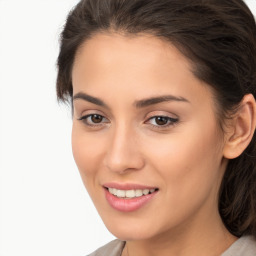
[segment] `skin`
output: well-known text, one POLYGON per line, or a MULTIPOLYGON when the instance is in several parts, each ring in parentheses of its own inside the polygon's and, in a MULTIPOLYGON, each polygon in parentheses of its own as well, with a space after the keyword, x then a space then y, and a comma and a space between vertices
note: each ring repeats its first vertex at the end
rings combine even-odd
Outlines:
POLYGON ((85 186, 106 226, 116 237, 127 241, 122 256, 166 255, 184 256, 219 255, 229 247, 237 238, 232 236, 223 225, 218 210, 218 191, 228 160, 223 156, 227 150, 228 139, 221 131, 217 121, 215 101, 210 87, 194 77, 189 61, 171 44, 149 35, 130 37, 118 34, 101 34, 96 35, 82 45, 77 53, 72 73, 74 96, 74 110, 72 140, 73 154, 85 186), (138 210, 126 213, 115 210, 108 203, 105 198, 103 184, 107 182, 128 183, 140 184, 159 188, 158 192, 150 202, 138 210), (158 96, 172 95, 185 101, 171 100, 136 108, 135 102, 158 96), (167 116, 176 122, 168 122, 169 126, 157 124, 155 116, 167 116), (81 98, 81 93, 92 96, 104 102, 104 106, 81 98), (104 117, 96 124, 94 119, 90 118, 78 120, 89 114, 96 114, 104 117))

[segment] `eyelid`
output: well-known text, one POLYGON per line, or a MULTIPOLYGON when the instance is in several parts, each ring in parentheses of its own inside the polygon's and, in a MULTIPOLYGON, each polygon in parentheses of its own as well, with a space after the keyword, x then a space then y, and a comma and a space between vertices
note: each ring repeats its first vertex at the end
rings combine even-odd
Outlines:
POLYGON ((169 118, 175 120, 175 119, 179 119, 179 118, 176 114, 164 111, 153 111, 151 112, 145 116, 145 119, 148 120, 151 118, 158 117, 164 117, 169 118))
POLYGON ((105 112, 104 114, 101 110, 92 108, 88 107, 90 108, 85 108, 85 107, 81 105, 82 106, 77 106, 79 107, 73 109, 77 110, 75 112, 77 116, 81 117, 92 114, 96 114, 98 115, 105 116, 105 112))

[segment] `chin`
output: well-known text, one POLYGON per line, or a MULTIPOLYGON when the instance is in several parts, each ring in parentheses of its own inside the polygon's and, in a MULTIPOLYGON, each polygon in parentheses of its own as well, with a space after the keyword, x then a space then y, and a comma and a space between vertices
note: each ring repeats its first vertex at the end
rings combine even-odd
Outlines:
POLYGON ((124 229, 116 228, 108 229, 114 236, 121 240, 126 241, 131 241, 146 240, 152 238, 154 235, 148 232, 142 230, 141 229, 139 233, 137 230, 127 230, 127 226, 125 230, 125 227, 124 229))
POLYGON ((151 222, 145 222, 140 220, 134 221, 130 221, 128 217, 127 220, 119 221, 118 220, 109 222, 106 221, 104 222, 106 226, 110 233, 111 233, 116 237, 121 240, 125 241, 138 240, 144 240, 149 239, 155 236, 157 232, 156 227, 153 229, 151 222))

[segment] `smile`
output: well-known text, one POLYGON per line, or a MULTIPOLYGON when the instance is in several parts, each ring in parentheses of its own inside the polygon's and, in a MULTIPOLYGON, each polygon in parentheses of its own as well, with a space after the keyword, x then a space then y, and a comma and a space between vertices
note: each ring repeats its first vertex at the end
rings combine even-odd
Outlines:
POLYGON ((109 193, 110 193, 115 196, 119 198, 124 198, 128 199, 137 197, 141 197, 141 196, 150 194, 154 193, 157 189, 145 189, 127 190, 122 190, 114 188, 108 188, 109 193))
POLYGON ((156 194, 158 193, 159 189, 157 188, 148 187, 137 185, 128 184, 124 185, 116 184, 111 184, 107 186, 104 186, 105 196, 106 200, 111 207, 118 211, 125 212, 130 212, 135 211, 141 208, 145 205, 152 201, 156 194))

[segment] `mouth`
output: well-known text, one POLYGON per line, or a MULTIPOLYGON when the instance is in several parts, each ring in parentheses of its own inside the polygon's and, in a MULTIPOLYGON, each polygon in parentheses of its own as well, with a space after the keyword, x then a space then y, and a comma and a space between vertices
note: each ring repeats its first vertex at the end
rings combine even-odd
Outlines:
POLYGON ((134 198, 148 195, 153 193, 159 190, 158 188, 148 189, 137 189, 123 190, 115 188, 109 187, 105 187, 106 191, 107 189, 109 193, 119 198, 127 199, 131 199, 134 198))
POLYGON ((123 212, 130 212, 135 211, 141 208, 145 205, 152 201, 155 196, 158 192, 159 190, 158 188, 148 187, 143 186, 139 185, 125 184, 127 185, 113 184, 106 185, 106 183, 103 187, 105 191, 105 197, 110 206, 116 210, 123 212))

